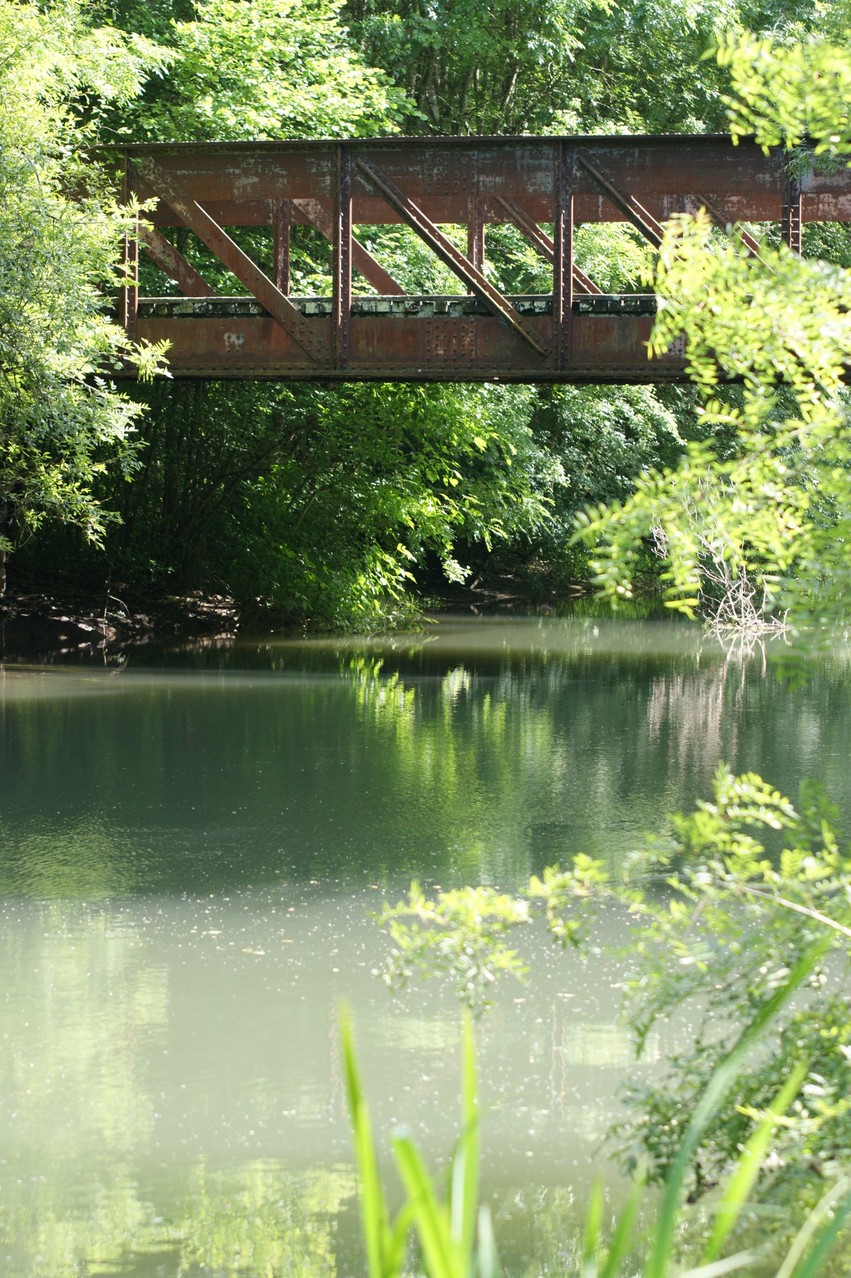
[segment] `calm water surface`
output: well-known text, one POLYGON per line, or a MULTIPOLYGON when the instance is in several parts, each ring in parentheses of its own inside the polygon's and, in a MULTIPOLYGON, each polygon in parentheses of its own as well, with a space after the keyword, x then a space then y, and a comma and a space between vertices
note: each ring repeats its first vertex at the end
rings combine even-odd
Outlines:
MULTIPOLYGON (((337 1034, 339 1005, 350 1005, 380 1140, 400 1121, 413 1129, 436 1166, 447 1157, 456 1128, 458 1011, 450 996, 433 985, 393 997, 379 979, 387 945, 369 915, 416 877, 427 886, 487 882, 510 889, 550 863, 582 850, 617 862, 665 824, 665 814, 706 794, 718 761, 759 771, 793 794, 802 775, 818 775, 851 814, 849 653, 842 647, 818 661, 807 684, 790 691, 766 669, 761 655, 732 659, 687 626, 581 620, 444 620, 423 634, 378 641, 265 641, 102 665, 0 669, 0 1267, 7 1278, 357 1276, 362 1265, 337 1034)), ((598 927, 586 957, 560 955, 532 931, 523 939, 535 982, 503 988, 481 1032, 486 1190, 510 1273, 552 1272, 569 1243, 572 1213, 593 1166, 609 1166, 597 1147, 616 1109, 615 1090, 631 1067, 629 1037, 618 1017, 629 961, 612 959, 605 946, 629 939, 629 921, 613 913, 598 927)), ((669 1050, 672 1029, 654 1039, 647 1068, 669 1050)))

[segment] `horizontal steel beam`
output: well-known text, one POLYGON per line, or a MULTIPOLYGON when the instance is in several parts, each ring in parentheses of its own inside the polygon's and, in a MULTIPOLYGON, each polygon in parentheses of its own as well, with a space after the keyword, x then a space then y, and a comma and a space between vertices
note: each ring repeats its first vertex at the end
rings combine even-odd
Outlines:
MULTIPOLYGON (((744 141, 734 148, 728 138, 680 136, 571 139, 579 157, 596 158, 622 190, 633 193, 658 223, 706 197, 722 208, 730 221, 780 222, 787 197, 787 159, 778 149, 765 156, 755 144, 744 141)), ((475 170, 487 221, 510 221, 495 203, 500 196, 515 201, 538 223, 552 222, 552 176, 560 139, 531 137, 514 139, 357 139, 346 143, 355 158, 379 167, 436 223, 467 224, 472 177, 475 170)), ((317 199, 331 207, 334 195, 336 142, 224 144, 141 144, 111 150, 116 166, 125 156, 131 166, 147 155, 168 171, 223 226, 271 225, 273 203, 282 199, 317 199)), ((851 221, 851 186, 845 169, 835 174, 808 174, 800 180, 804 221, 851 221)), ((575 186, 575 222, 625 222, 626 218, 580 163, 575 186)), ((402 220, 367 183, 355 177, 352 194, 354 225, 382 225, 402 220)), ((155 225, 182 225, 167 207, 152 214, 155 225)), ((142 180, 137 188, 140 195, 154 195, 142 180)), ((308 225, 310 218, 302 213, 296 220, 308 225)))
MULTIPOLYGON (((652 316, 585 314, 574 318, 569 367, 558 370, 551 361, 543 362, 530 347, 526 359, 518 358, 518 339, 493 315, 435 315, 417 319, 356 313, 351 316, 348 360, 345 369, 309 363, 288 345, 282 329, 269 317, 249 315, 172 318, 141 314, 137 320, 138 337, 152 341, 169 340, 181 356, 173 371, 175 376, 202 378, 266 378, 279 380, 478 381, 587 383, 677 381, 683 379, 683 358, 677 353, 650 362, 646 346, 652 326, 652 316)), ((543 339, 551 332, 552 321, 548 314, 535 324, 543 339)), ((318 316, 312 322, 327 332, 331 317, 318 316)))

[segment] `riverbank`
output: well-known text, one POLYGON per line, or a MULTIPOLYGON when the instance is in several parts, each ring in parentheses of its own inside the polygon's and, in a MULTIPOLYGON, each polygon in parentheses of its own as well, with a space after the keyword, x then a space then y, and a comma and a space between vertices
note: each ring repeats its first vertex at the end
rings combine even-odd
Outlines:
POLYGON ((233 638, 239 630, 240 616, 235 601, 225 596, 192 594, 154 598, 135 596, 126 592, 116 595, 74 594, 23 592, 6 595, 0 603, 0 661, 55 660, 62 657, 108 650, 138 643, 183 639, 233 638))
MULTIPOLYGON (((7 592, 0 601, 0 661, 47 661, 96 652, 113 652, 142 643, 187 643, 233 639, 241 632, 258 630, 258 614, 246 617, 235 599, 229 596, 195 592, 170 596, 145 595, 118 586, 115 593, 73 590, 7 592)), ((420 605, 424 611, 483 614, 533 609, 545 614, 582 596, 582 587, 578 585, 568 592, 549 592, 546 601, 530 595, 527 582, 518 583, 508 577, 479 585, 449 587, 438 593, 430 592, 420 605)), ((288 630, 287 620, 263 613, 259 629, 288 630)), ((409 625, 415 616, 415 610, 406 614, 409 625)), ((388 628, 394 628, 388 616, 388 628)))

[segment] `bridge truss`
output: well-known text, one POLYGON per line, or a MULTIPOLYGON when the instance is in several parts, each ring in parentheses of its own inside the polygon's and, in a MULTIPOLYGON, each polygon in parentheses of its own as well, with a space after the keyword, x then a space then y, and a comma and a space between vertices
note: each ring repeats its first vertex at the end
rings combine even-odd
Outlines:
MULTIPOLYGON (((751 142, 734 147, 726 137, 684 135, 659 137, 381 139, 274 143, 129 145, 109 152, 121 168, 124 191, 152 204, 138 238, 126 242, 128 286, 122 296, 122 321, 132 338, 170 342, 169 361, 174 376, 311 380, 606 382, 676 381, 683 378, 683 354, 675 346, 652 363, 645 352, 656 306, 652 294, 609 294, 575 262, 574 235, 582 224, 627 223, 653 247, 658 247, 666 217, 704 207, 719 226, 746 221, 800 253, 803 223, 851 221, 850 172, 793 177, 783 152, 764 154, 751 142), (412 294, 397 282, 374 228, 403 225, 455 275, 459 292, 435 297, 412 294), (509 296, 496 285, 486 259, 488 226, 513 226, 539 257, 552 287, 537 295, 509 296), (290 253, 302 226, 327 241, 328 281, 321 295, 294 296, 290 253)), ((759 252, 758 240, 746 233, 749 251, 759 252)))

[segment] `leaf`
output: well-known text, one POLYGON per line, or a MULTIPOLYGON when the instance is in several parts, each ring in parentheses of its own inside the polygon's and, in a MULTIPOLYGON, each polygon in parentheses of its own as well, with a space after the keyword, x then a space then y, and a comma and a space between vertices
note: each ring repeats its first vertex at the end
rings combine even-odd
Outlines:
POLYGON ((340 1018, 340 1029, 348 1103, 353 1132, 361 1193, 361 1214, 370 1278, 390 1278, 401 1270, 394 1267, 394 1246, 390 1245, 389 1216, 385 1199, 372 1135, 371 1124, 357 1065, 349 1015, 344 1010, 340 1018))
POLYGON ((621 1263, 626 1255, 633 1240, 634 1226, 641 1200, 645 1190, 646 1179, 644 1170, 640 1169, 635 1176, 626 1202, 618 1215, 614 1231, 608 1247, 605 1261, 599 1272, 599 1278, 617 1278, 621 1263))
POLYGON ((602 1185, 598 1177, 592 1184, 587 1210, 583 1235, 581 1270, 583 1275, 593 1276, 597 1269, 597 1258, 601 1245, 601 1232, 604 1201, 602 1185))
POLYGON ((468 1012, 463 1019, 462 1048, 462 1099, 461 1110, 462 1132, 453 1158, 451 1178, 451 1203, 452 1237, 460 1245, 461 1255, 468 1270, 471 1264, 474 1248, 478 1207, 480 1148, 475 1049, 472 1020, 468 1012))
POLYGON ((410 1137, 403 1135, 393 1139, 393 1148, 395 1157, 411 1207, 413 1220, 422 1249, 429 1278, 466 1278, 466 1270, 460 1248, 453 1239, 448 1215, 439 1203, 430 1177, 418 1150, 410 1137))
POLYGON ((851 1213, 851 1177, 845 1176, 825 1193, 809 1214, 797 1234, 775 1278, 816 1278, 840 1231, 851 1213))
POLYGON ((740 1214, 755 1182, 766 1154, 777 1119, 784 1114, 797 1094, 807 1074, 807 1064, 803 1062, 794 1067, 788 1079, 755 1129, 738 1159, 733 1172, 725 1184, 721 1199, 715 1210, 715 1222, 703 1256, 703 1262, 707 1264, 716 1258, 740 1214))
POLYGON ((713 1073, 690 1121, 666 1181, 651 1253, 644 1271, 645 1278, 665 1278, 671 1261, 684 1180, 701 1133, 721 1102, 739 1071, 747 1054, 762 1035, 782 1008, 815 968, 827 950, 828 941, 814 945, 798 962, 786 981, 765 1001, 741 1032, 734 1046, 713 1073))

